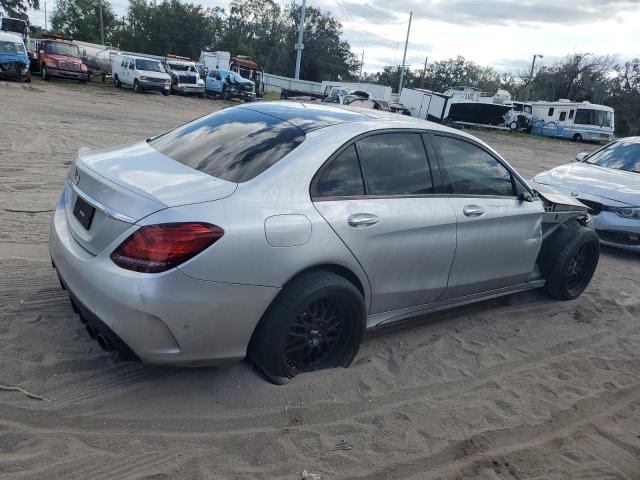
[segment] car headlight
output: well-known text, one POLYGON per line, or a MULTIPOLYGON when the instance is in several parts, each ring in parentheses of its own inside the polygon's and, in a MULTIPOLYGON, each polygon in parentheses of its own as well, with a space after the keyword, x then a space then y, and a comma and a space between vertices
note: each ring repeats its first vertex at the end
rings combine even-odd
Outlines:
POLYGON ((46 61, 45 59, 45 65, 50 68, 58 68, 58 62, 55 62, 57 61, 47 59, 46 61))
POLYGON ((615 213, 619 216, 623 218, 640 220, 640 207, 609 207, 608 211, 611 211, 615 213))
POLYGON ((87 70, 87 66, 85 64, 81 64, 80 68, 82 72, 86 72, 87 70))
POLYGON ((146 78, 146 77, 141 75, 140 77, 139 75, 139 80, 145 80, 146 78))
POLYGON ((171 81, 168 79, 167 78, 164 82, 165 84, 169 84, 171 81))

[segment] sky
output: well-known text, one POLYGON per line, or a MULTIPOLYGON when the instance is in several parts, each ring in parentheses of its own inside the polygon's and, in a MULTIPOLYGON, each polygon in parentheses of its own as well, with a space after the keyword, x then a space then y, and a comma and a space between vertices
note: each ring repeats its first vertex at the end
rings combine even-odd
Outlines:
MULTIPOLYGON (((409 17, 409 12, 413 12, 406 62, 413 70, 421 68, 427 56, 430 62, 455 57, 460 55, 483 66, 490 66, 501 72, 515 73, 530 68, 533 54, 542 54, 545 58, 537 59, 536 65, 552 65, 567 54, 577 52, 617 55, 621 60, 640 56, 640 0, 574 0, 552 1, 520 0, 308 0, 307 4, 330 12, 342 22, 344 35, 359 58, 364 50, 364 72, 380 71, 384 65, 401 65, 409 17)), ((206 6, 228 8, 229 0, 190 0, 206 6)), ((127 0, 110 0, 117 14, 124 13, 128 4, 127 0)), ((31 14, 31 24, 44 25, 44 10, 31 14)), ((47 5, 50 13, 54 0, 47 0, 47 5)), ((277 0, 284 6, 290 2, 284 0, 277 0)))

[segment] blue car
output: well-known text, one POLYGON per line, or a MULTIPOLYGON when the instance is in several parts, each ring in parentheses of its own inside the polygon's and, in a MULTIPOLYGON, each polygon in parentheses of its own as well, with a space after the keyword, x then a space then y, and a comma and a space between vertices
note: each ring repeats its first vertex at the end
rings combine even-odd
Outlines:
POLYGON ((240 76, 237 72, 227 70, 217 69, 209 72, 206 77, 205 90, 207 94, 220 97, 227 100, 234 98, 238 98, 250 101, 254 100, 256 96, 255 91, 255 86, 253 82, 240 76))
POLYGON ((32 81, 29 67, 30 63, 22 38, 20 36, 8 33, 0 32, 0 78, 4 78, 28 82, 32 81))

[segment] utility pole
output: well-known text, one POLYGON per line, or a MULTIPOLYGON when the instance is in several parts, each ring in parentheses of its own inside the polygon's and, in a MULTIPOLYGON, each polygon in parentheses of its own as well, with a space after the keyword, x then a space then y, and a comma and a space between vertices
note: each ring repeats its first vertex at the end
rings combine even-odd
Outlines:
POLYGON ((364 51, 363 49, 362 53, 360 65, 360 69, 359 76, 360 81, 362 81, 363 64, 364 62, 364 51))
POLYGON ((301 9, 299 31, 298 42, 295 46, 296 51, 297 49, 295 72, 294 79, 299 79, 300 73, 300 67, 302 51, 304 47, 303 40, 304 29, 304 25, 306 9, 306 0, 303 0, 301 9))
POLYGON ((536 57, 543 58, 544 58, 544 55, 538 54, 534 54, 533 57, 529 79, 529 81, 527 85, 526 94, 526 95, 524 99, 525 104, 529 99, 531 87, 531 85, 533 81, 533 76, 536 58, 536 57))
POLYGON ((47 4, 46 0, 44 2, 44 12, 45 28, 45 32, 48 32, 47 21, 47 4))
POLYGON ((104 32, 103 15, 102 0, 99 0, 99 8, 100 26, 101 40, 101 44, 103 45, 105 44, 104 37, 104 32))
POLYGON ((404 70, 405 66, 407 49, 410 31, 412 18, 412 12, 410 12, 410 16, 408 26, 407 33, 404 50, 402 65, 401 69, 400 76, 398 91, 398 95, 400 95, 402 90, 403 84, 404 70))
POLYGON ((423 89, 424 89, 424 81, 426 73, 427 64, 428 60, 428 56, 427 58, 426 56, 424 66, 421 77, 421 84, 420 88, 423 89))

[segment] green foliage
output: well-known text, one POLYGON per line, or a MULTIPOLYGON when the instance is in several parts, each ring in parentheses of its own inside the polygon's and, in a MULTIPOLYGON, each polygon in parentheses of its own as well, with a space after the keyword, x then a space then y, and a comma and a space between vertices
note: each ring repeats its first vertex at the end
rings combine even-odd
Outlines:
MULTIPOLYGON (((56 6, 51 17, 51 25, 53 32, 65 36, 89 42, 99 43, 101 39, 99 9, 100 0, 57 0, 56 6)), ((105 34, 105 41, 111 41, 113 32, 115 25, 115 17, 111 6, 108 1, 102 1, 102 8, 103 22, 105 34)))
POLYGON ((222 34, 222 21, 219 9, 206 8, 201 5, 189 3, 183 3, 177 0, 165 0, 161 2, 141 0, 131 0, 127 16, 113 32, 113 44, 125 50, 158 55, 164 55, 168 53, 198 58, 201 50, 213 49, 219 42, 222 34))
POLYGON ((28 19, 27 11, 29 8, 36 9, 40 9, 39 0, 0 0, 0 12, 4 12, 8 16, 14 18, 20 18, 24 20, 28 19))
MULTIPOLYGON (((255 59, 262 69, 271 73, 292 77, 295 69, 295 45, 299 28, 300 6, 294 3, 283 9, 274 0, 233 0, 226 20, 224 33, 218 49, 229 51, 233 54, 247 55, 255 59)), ((354 78, 358 63, 347 42, 342 40, 342 25, 329 13, 313 7, 306 7, 304 46, 301 67, 301 78, 308 80, 317 81, 341 78, 346 79, 354 78)))

